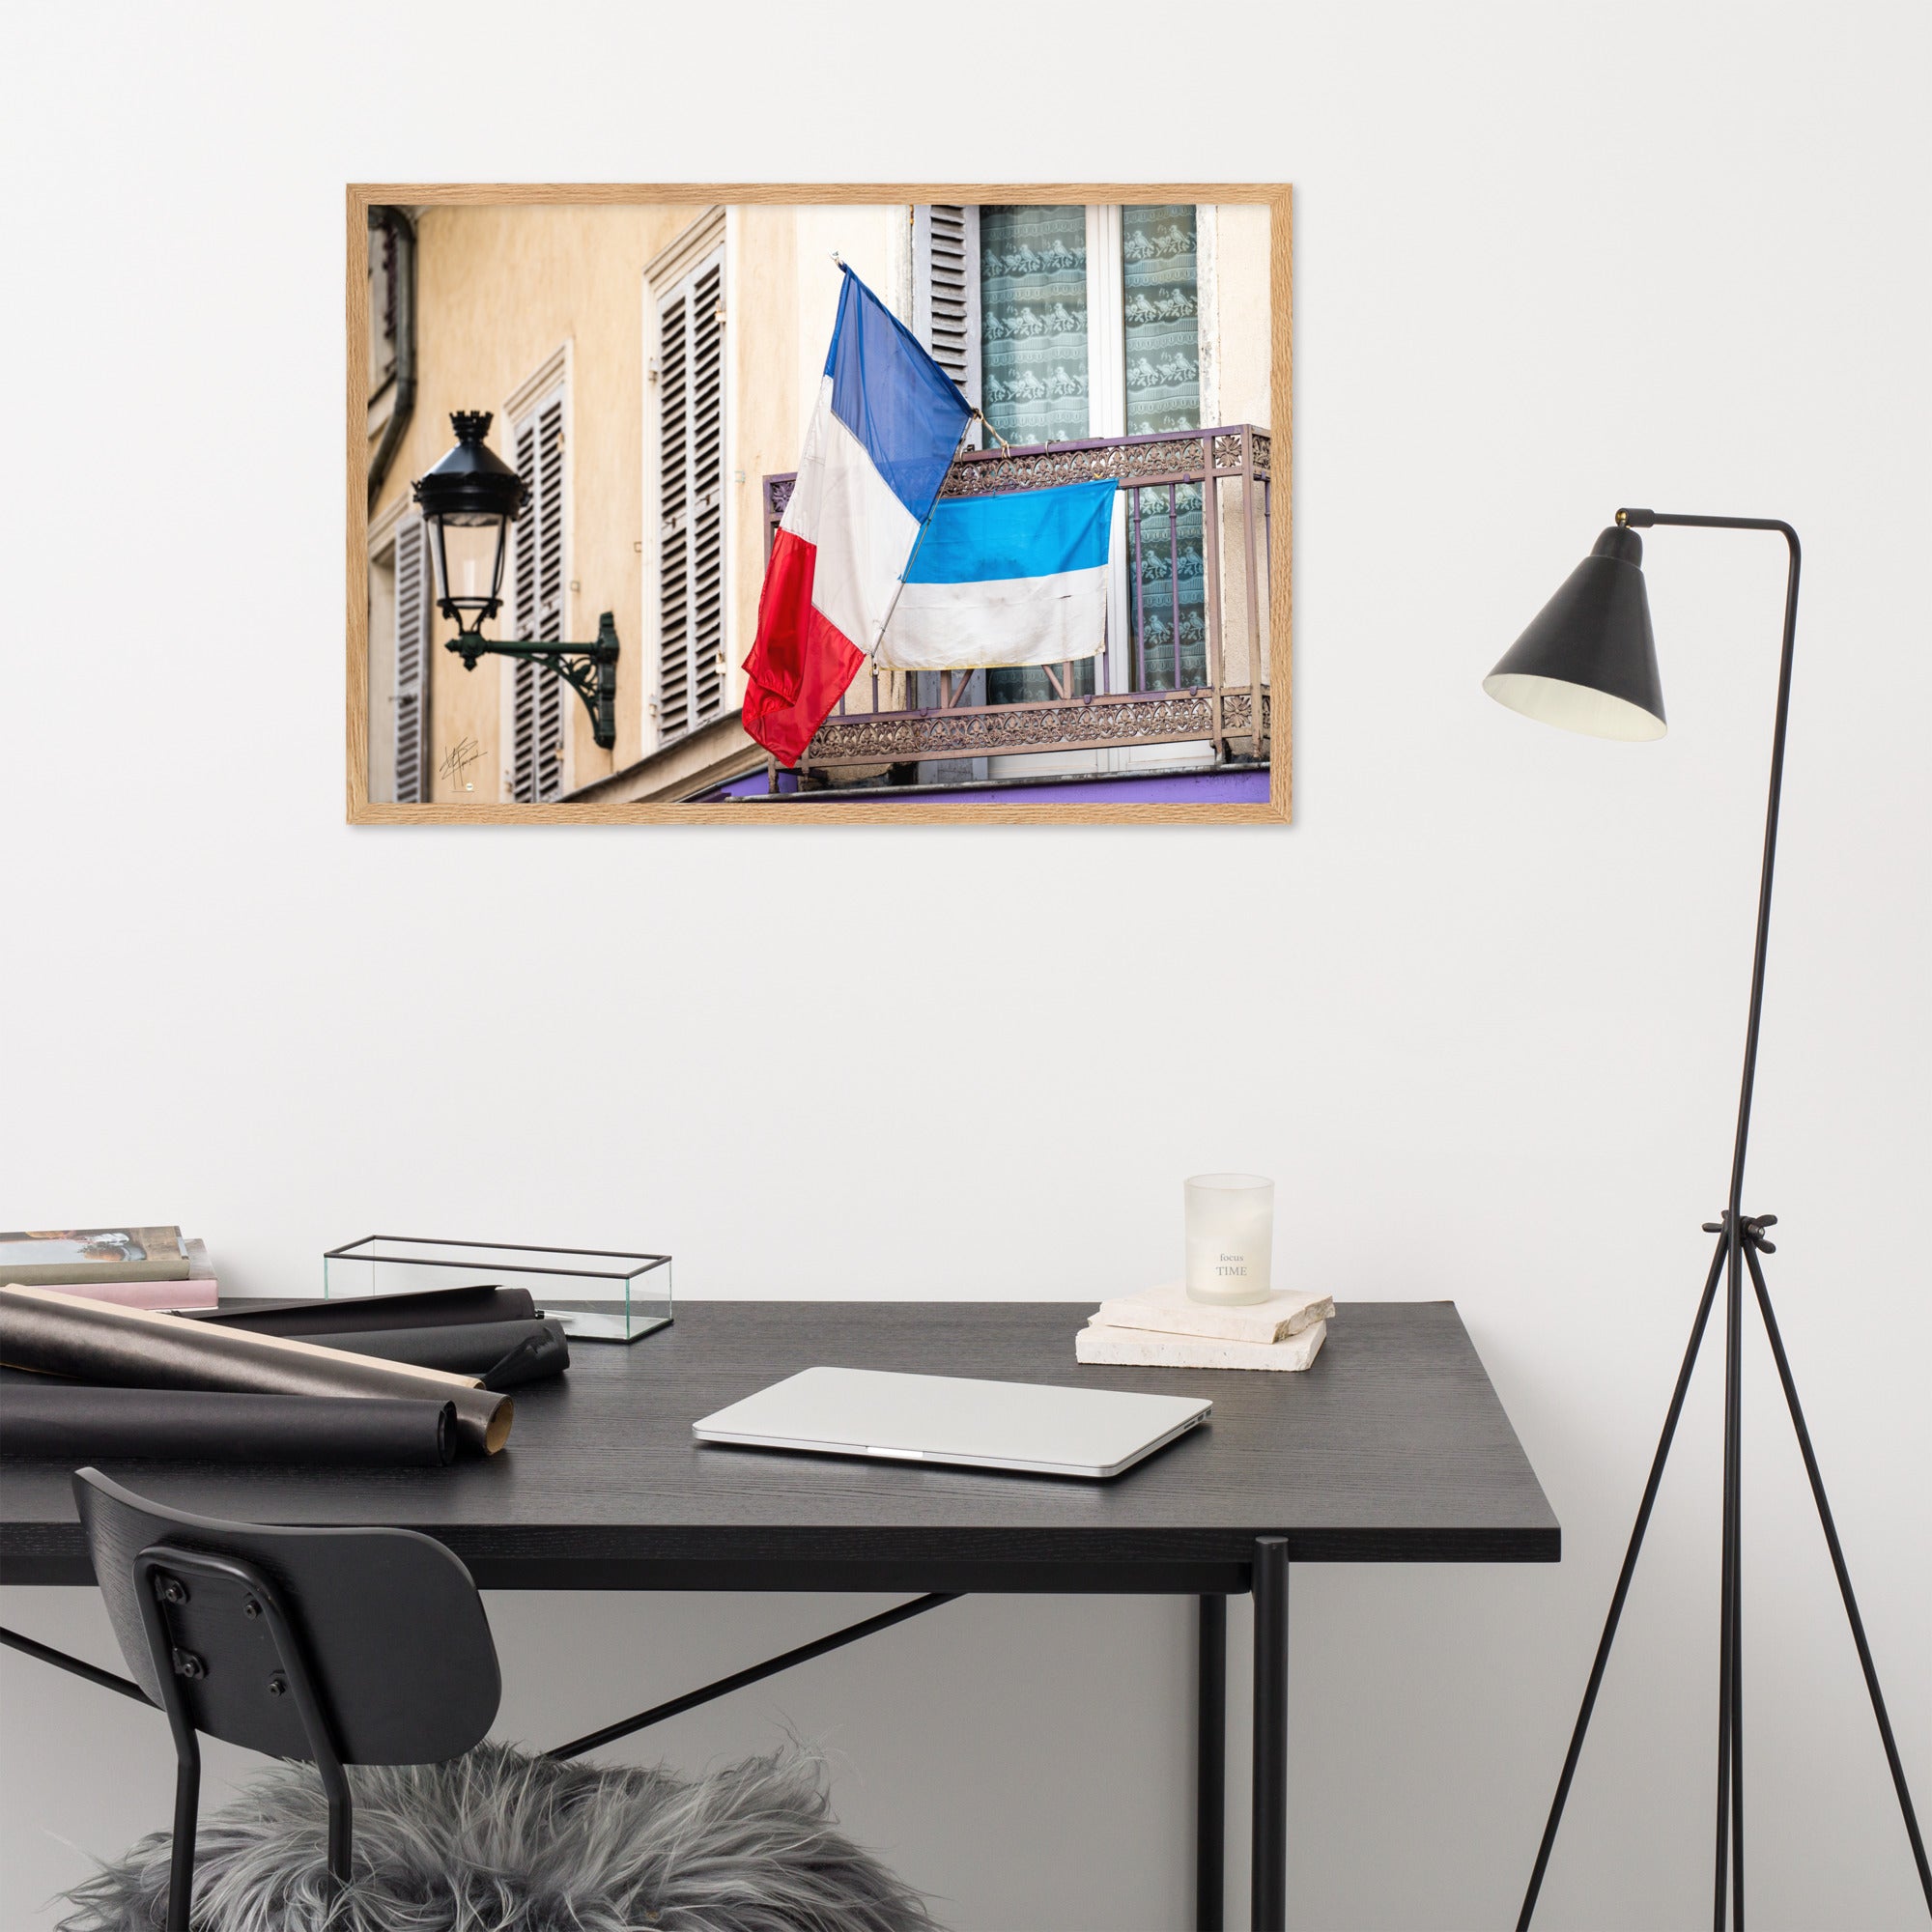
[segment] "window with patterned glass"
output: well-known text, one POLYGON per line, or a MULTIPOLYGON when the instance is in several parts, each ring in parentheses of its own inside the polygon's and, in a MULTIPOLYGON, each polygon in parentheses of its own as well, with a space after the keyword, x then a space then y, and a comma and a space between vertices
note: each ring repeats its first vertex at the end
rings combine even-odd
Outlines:
POLYGON ((1130 494, 1127 536, 1128 619, 1134 646, 1133 684, 1137 690, 1170 690, 1202 686, 1208 682, 1203 490, 1199 482, 1146 486, 1130 494))
POLYGON ((1090 434, 1086 209, 1076 206, 982 206, 980 211, 981 409, 999 434, 1016 445, 1082 440, 1090 434))
POLYGON ((1126 427, 1129 435, 1200 428, 1201 402, 1196 211, 1192 205, 1126 206, 1122 211, 1122 270, 1126 427))
MULTIPOLYGON (((1126 430, 1132 436, 1201 428, 1197 213, 1192 205, 1127 206, 1122 210, 1122 282, 1126 430)), ((1129 611, 1136 689, 1185 689, 1208 682, 1202 489, 1198 484, 1144 489, 1131 496, 1128 535, 1129 611)))
MULTIPOLYGON (((1083 440, 1118 424, 1130 436, 1196 430, 1202 425, 1199 242, 1194 205, 1126 205, 1120 210, 1118 260, 1110 242, 1094 272, 1120 286, 1120 343, 1092 341, 1088 294, 1088 210, 1079 206, 980 206, 978 213, 980 403, 991 426, 1018 446, 1083 440), (1095 374, 1119 400, 1094 411, 1091 392, 1095 374)), ((1128 495, 1123 567, 1133 689, 1177 689, 1205 684, 1208 674, 1203 505, 1199 485, 1141 489, 1128 495)), ((1010 668, 988 673, 988 702, 1036 702, 1056 695, 1044 670, 1010 668)), ((1071 696, 1094 689, 1092 660, 1073 666, 1071 696)))

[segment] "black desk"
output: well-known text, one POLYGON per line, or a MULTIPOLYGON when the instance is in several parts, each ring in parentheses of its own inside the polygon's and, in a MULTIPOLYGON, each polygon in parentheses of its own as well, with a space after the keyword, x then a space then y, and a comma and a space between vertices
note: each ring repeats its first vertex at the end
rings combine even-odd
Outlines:
MULTIPOLYGON (((1290 1561, 1556 1561, 1561 1532, 1452 1303, 1348 1303, 1312 1369, 1292 1375, 1078 1367, 1071 1342, 1091 1304, 710 1303, 683 1307, 672 1328, 628 1349, 579 1345, 567 1378, 518 1392, 515 1430, 503 1455, 445 1470, 333 1471, 126 1465, 133 1488, 201 1513, 271 1522, 404 1525, 430 1533, 457 1552, 482 1588, 1190 1593, 1202 1599, 1199 1897, 1203 1923, 1219 1924, 1225 1596, 1255 1592, 1255 1927, 1280 1926, 1285 1909, 1287 1580, 1290 1561), (812 1363, 1184 1393, 1213 1400, 1212 1421, 1110 1484, 1023 1477, 701 1446, 689 1434, 692 1420, 812 1363)), ((49 1465, 8 1463, 0 1480, 0 1580, 74 1585, 92 1580, 66 1472, 49 1465)))

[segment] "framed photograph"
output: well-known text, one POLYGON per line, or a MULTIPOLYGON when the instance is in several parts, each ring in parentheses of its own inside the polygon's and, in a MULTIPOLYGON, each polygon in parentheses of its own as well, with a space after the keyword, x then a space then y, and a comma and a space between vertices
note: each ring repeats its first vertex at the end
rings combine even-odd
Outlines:
POLYGON ((1287 823, 1291 815, 1292 193, 1286 185, 352 185, 347 194, 347 795, 352 823, 1287 823))

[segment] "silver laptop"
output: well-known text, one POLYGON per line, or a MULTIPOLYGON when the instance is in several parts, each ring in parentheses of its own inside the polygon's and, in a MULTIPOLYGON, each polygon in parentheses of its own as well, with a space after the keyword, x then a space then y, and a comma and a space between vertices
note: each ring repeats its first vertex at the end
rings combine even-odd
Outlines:
POLYGON ((1207 1419, 1212 1403, 1194 1398, 814 1366, 697 1421, 693 1434, 707 1442, 1089 1478, 1111 1478, 1207 1419))

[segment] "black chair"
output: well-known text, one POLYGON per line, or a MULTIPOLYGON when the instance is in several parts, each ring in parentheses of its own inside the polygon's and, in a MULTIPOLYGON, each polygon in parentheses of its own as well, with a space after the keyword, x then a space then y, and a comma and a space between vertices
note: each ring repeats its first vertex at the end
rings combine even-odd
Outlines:
POLYGON ((602 1922, 738 1922, 815 1932, 932 1932, 922 1898, 836 1827, 815 1763, 793 1749, 683 1780, 662 1768, 602 1770, 570 1762, 582 1752, 946 1600, 927 1597, 539 1756, 484 1741, 500 1704, 500 1673, 484 1608, 469 1571, 437 1541, 404 1529, 280 1528, 205 1519, 139 1497, 89 1468, 73 1478, 80 1519, 116 1635, 140 1691, 168 1713, 179 1762, 173 1840, 152 1836, 68 1894, 96 1931, 155 1922, 165 1872, 167 1932, 188 1932, 195 1881, 200 1733, 318 1769, 327 1802, 325 1874, 315 1861, 317 1815, 299 1774, 274 1773, 225 1812, 203 1861, 204 1899, 255 1888, 236 1908, 248 1923, 333 1923, 352 1878, 352 1801, 345 1766, 357 1765, 366 1852, 355 1876, 361 1923, 393 1906, 413 1924, 427 1886, 451 1901, 452 1924, 476 1922, 468 1900, 500 1901, 507 1881, 554 1913, 595 1902, 602 1922))
POLYGON ((76 1500, 99 1583, 124 1657, 140 1687, 168 1716, 179 1758, 167 1919, 168 1932, 188 1932, 199 1795, 199 1732, 272 1756, 315 1763, 328 1800, 328 1869, 338 1886, 351 1877, 353 1816, 345 1765, 426 1765, 460 1756, 485 1738, 502 1692, 498 1663, 483 1605, 465 1565, 434 1539, 402 1529, 279 1528, 205 1519, 142 1499, 88 1467, 74 1475, 76 1500))

